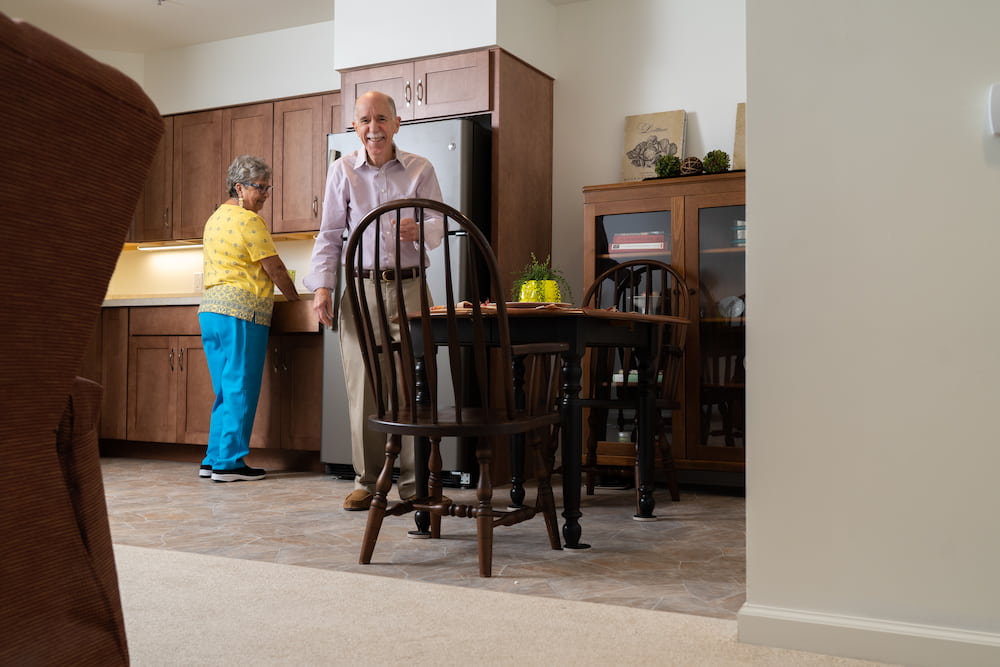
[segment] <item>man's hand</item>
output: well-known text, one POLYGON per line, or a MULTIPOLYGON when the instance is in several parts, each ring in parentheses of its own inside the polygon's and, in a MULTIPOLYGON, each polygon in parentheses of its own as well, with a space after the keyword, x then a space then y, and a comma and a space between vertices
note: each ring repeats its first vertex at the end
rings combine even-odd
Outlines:
POLYGON ((399 221, 399 237, 401 242, 417 242, 419 239, 419 229, 414 218, 407 217, 409 218, 404 218, 399 221))
POLYGON ((333 327, 333 315, 331 290, 328 288, 319 288, 315 290, 312 306, 313 311, 320 323, 328 327, 333 327))

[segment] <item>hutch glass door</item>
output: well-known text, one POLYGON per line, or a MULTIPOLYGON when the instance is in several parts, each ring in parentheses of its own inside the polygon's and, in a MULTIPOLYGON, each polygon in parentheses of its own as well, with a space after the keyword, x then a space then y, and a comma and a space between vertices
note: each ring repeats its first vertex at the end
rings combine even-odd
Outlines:
POLYGON ((687 455, 712 460, 743 460, 745 443, 745 317, 747 308, 745 278, 746 213, 744 204, 729 204, 724 196, 693 197, 687 213, 697 216, 698 243, 695 260, 697 269, 688 274, 698 276, 698 332, 696 349, 690 351, 687 367, 700 381, 698 406, 689 406, 690 425, 698 434, 687 441, 687 455))

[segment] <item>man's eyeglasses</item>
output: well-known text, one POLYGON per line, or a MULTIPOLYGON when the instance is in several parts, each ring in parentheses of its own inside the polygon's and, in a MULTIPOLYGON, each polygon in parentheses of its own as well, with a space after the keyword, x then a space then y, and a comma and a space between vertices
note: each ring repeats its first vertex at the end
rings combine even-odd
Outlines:
POLYGON ((265 194, 270 192, 273 188, 273 186, 254 183, 248 182, 241 182, 241 184, 248 187, 252 187, 265 194))

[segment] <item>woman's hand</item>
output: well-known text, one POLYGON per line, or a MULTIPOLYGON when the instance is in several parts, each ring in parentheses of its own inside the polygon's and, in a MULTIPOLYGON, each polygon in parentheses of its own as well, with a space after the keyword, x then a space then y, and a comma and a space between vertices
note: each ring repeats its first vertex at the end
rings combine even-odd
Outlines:
POLYGON ((283 262, 278 255, 274 255, 260 259, 262 266, 277 287, 282 293, 288 301, 298 301, 300 298, 294 285, 294 283, 283 262))

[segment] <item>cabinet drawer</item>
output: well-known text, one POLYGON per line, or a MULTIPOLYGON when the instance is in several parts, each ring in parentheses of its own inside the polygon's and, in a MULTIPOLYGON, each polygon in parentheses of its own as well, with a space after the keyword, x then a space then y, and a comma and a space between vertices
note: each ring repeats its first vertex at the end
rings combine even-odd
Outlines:
POLYGON ((296 301, 283 301, 275 303, 272 316, 271 329, 272 334, 297 333, 319 333, 320 329, 315 315, 312 310, 312 300, 307 299, 296 301))
POLYGON ((200 335, 201 331, 197 316, 198 306, 144 306, 130 308, 129 327, 129 335, 200 335))

